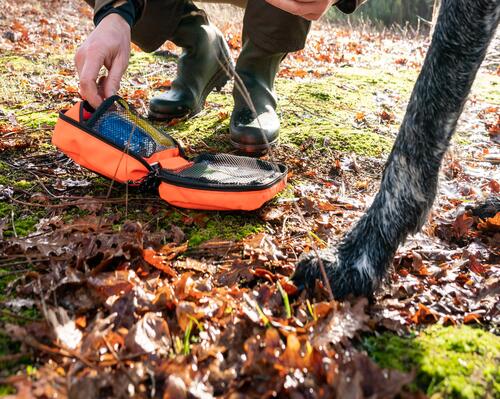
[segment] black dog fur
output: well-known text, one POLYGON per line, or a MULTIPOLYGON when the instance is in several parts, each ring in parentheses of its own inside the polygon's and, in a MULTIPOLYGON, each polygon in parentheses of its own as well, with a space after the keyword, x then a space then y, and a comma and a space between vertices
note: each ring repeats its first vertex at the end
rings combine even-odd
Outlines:
MULTIPOLYGON (((423 225, 436 195, 440 165, 455 129, 474 80, 500 19, 500 0, 443 0, 431 45, 410 99, 398 136, 385 167, 379 191, 367 212, 344 238, 338 247, 324 250, 320 254, 335 297, 340 300, 351 294, 358 296, 370 296, 384 277, 398 247, 408 235, 417 232, 423 225)), ((316 279, 322 279, 316 254, 308 254, 300 260, 293 278, 297 285, 304 288, 313 289, 316 279)))

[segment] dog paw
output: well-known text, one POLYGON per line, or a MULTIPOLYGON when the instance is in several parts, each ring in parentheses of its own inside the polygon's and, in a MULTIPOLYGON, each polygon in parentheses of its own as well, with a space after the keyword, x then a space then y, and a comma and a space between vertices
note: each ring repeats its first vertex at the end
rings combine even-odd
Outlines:
POLYGON ((320 280, 325 284, 320 266, 320 261, 324 268, 332 290, 334 297, 339 300, 343 299, 350 295, 357 296, 371 296, 376 288, 379 280, 374 271, 375 270, 367 255, 362 255, 357 259, 347 259, 340 255, 338 251, 334 249, 328 249, 319 252, 317 256, 315 252, 313 252, 303 255, 299 260, 294 274, 292 278, 295 284, 301 289, 305 289, 312 293, 315 287, 316 280, 320 280))

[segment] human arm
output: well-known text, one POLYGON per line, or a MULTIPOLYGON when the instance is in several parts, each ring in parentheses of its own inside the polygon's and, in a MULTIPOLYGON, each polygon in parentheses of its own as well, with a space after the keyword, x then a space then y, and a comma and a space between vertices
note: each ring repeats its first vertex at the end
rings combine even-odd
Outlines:
POLYGON ((95 13, 94 20, 96 27, 77 51, 74 59, 80 80, 80 93, 92 106, 96 107, 106 98, 114 94, 118 91, 121 79, 127 68, 130 53, 131 29, 139 18, 144 6, 144 1, 136 0, 126 0, 112 1, 102 0, 97 2, 89 1, 91 5, 95 7, 95 13), (107 68, 108 74, 97 82, 98 75, 103 65, 107 68))

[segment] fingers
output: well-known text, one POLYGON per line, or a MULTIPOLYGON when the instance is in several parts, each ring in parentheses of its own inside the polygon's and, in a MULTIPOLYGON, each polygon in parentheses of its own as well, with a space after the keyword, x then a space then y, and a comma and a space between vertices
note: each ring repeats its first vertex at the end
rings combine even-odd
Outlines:
POLYGON ((129 24, 120 15, 112 13, 104 18, 100 23, 88 37, 80 48, 75 56, 75 62, 80 80, 80 94, 85 99, 95 108, 99 106, 104 99, 115 94, 118 90, 120 85, 120 81, 128 65, 128 61, 130 53, 131 32, 129 24), (100 71, 103 66, 109 71, 108 77, 100 77, 97 83, 100 71))
POLYGON ((106 76, 100 76, 97 83, 98 89, 98 93, 99 95, 102 99, 106 99, 106 97, 104 93, 104 87, 106 79, 106 76))
POLYGON ((111 97, 117 93, 120 87, 121 79, 127 67, 127 62, 122 60, 121 58, 117 57, 113 62, 110 69, 107 77, 105 78, 103 87, 104 89, 104 94, 105 98, 111 97))
POLYGON ((80 55, 80 50, 76 57, 77 68, 80 76, 80 95, 89 102, 92 107, 97 108, 102 103, 103 99, 99 94, 98 86, 96 82, 100 71, 104 63, 104 57, 98 54, 83 50, 83 55, 80 55))

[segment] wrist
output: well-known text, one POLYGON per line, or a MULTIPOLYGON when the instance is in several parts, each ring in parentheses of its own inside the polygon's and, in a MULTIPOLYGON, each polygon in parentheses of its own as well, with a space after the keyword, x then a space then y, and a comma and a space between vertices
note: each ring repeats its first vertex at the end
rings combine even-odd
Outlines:
POLYGON ((126 26, 129 30, 131 29, 131 25, 129 23, 120 13, 116 12, 111 12, 103 18, 101 22, 105 20, 106 20, 106 23, 111 23, 125 28, 126 26))
POLYGON ((108 4, 102 8, 95 14, 94 18, 94 22, 95 26, 99 25, 104 19, 112 15, 117 15, 123 19, 128 25, 131 29, 133 27, 136 21, 136 8, 132 0, 118 0, 108 4))

